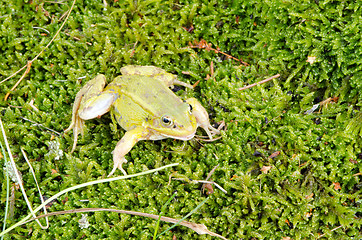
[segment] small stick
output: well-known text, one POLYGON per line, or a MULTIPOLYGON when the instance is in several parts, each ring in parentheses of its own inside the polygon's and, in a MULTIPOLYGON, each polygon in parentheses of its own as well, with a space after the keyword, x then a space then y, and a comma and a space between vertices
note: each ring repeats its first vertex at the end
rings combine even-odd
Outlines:
MULTIPOLYGON (((209 179, 210 179, 212 175, 215 171, 219 165, 218 163, 208 174, 205 180, 205 181, 209 181, 209 179)), ((206 186, 205 182, 202 186, 202 187, 201 191, 204 192, 206 186)), ((216 158, 217 160, 218 158, 216 154, 214 154, 216 158)))
POLYGON ((193 45, 190 41, 189 43, 189 47, 194 48, 204 49, 208 51, 214 51, 215 53, 219 53, 225 55, 228 59, 232 59, 238 61, 244 65, 244 66, 248 66, 249 64, 245 62, 240 59, 234 57, 226 53, 221 51, 218 47, 216 49, 211 47, 212 45, 211 43, 207 43, 206 40, 202 39, 199 42, 195 40, 193 45))
MULTIPOLYGON (((45 217, 74 213, 91 212, 99 212, 103 211, 114 212, 122 214, 126 214, 145 217, 151 218, 157 220, 159 217, 159 215, 152 214, 134 211, 122 210, 115 209, 99 208, 85 208, 81 209, 77 209, 69 210, 54 212, 47 213, 28 220, 21 224, 25 224, 34 220, 39 219, 45 217)), ((206 234, 227 240, 226 238, 220 235, 210 231, 207 228, 204 224, 199 224, 191 222, 185 221, 180 221, 179 223, 179 219, 161 216, 161 221, 172 223, 178 223, 178 221, 180 226, 181 225, 193 230, 194 231, 201 235, 202 234, 206 234)))
POLYGON ((178 178, 171 178, 175 180, 183 181, 191 183, 201 183, 208 184, 206 183, 212 184, 216 186, 218 188, 223 192, 226 194, 227 194, 227 191, 218 184, 217 183, 213 181, 197 180, 188 179, 178 178))
MULTIPOLYGON (((209 173, 207 176, 208 177, 204 180, 207 181, 210 179, 212 175, 219 166, 219 164, 217 164, 209 173)), ((217 160, 219 158, 214 154, 216 156, 217 160)))
MULTIPOLYGON (((339 226, 331 230, 332 231, 334 231, 342 227, 342 225, 339 226)), ((318 239, 325 236, 326 234, 325 233, 321 235, 316 238, 318 239)))
POLYGON ((42 127, 43 128, 56 134, 59 136, 60 136, 62 135, 58 132, 54 130, 44 126, 41 124, 35 122, 31 120, 24 117, 19 117, 22 119, 26 121, 28 121, 32 123, 36 126, 42 127))
POLYGON ((277 74, 271 77, 261 81, 257 83, 251 84, 249 85, 238 89, 239 91, 254 87, 255 86, 259 84, 262 84, 267 82, 275 78, 281 77, 280 76, 280 74, 277 74))

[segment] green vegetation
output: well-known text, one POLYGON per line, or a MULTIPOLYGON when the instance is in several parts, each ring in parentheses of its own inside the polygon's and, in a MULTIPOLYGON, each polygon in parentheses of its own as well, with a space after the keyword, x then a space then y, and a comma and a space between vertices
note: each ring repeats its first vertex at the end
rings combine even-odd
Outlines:
MULTIPOLYGON (((30 201, 36 206, 41 203, 28 166, 21 155, 20 146, 28 154, 43 194, 49 197, 70 186, 105 177, 113 167, 112 151, 124 132, 120 127, 115 128, 109 115, 86 122, 88 132, 79 140, 75 153, 69 154, 73 141, 73 134, 60 136, 47 128, 62 134, 71 121, 71 109, 76 94, 86 81, 103 72, 109 81, 117 76, 122 66, 132 64, 157 66, 177 74, 181 80, 192 84, 200 80, 194 91, 181 89, 177 94, 183 97, 197 97, 210 114, 212 122, 225 121, 227 127, 219 141, 207 143, 194 140, 183 142, 171 139, 154 142, 146 141, 138 143, 126 157, 130 161, 123 167, 130 174, 177 162, 179 166, 154 174, 128 180, 90 186, 70 193, 61 197, 49 207, 48 212, 91 207, 113 208, 159 214, 163 206, 176 190, 177 195, 163 215, 181 219, 206 198, 199 185, 173 180, 169 183, 169 176, 177 170, 177 177, 201 180, 219 163, 211 178, 229 192, 225 194, 216 188, 207 201, 188 221, 207 225, 208 229, 230 239, 345 239, 361 239, 362 225, 362 135, 360 107, 362 103, 362 9, 358 1, 272 1, 123 1, 109 0, 103 1, 79 0, 59 36, 31 67, 30 71, 6 102, 2 100, 23 73, 0 84, 0 113, 30 201), (198 42, 203 39, 228 54, 247 62, 247 66, 213 51, 188 47, 189 43, 198 42), (281 77, 265 84, 241 91, 237 88, 259 81, 278 73, 281 77), (312 113, 304 114, 315 105, 329 98, 333 98, 312 113), (214 74, 206 80, 206 76, 211 74, 211 63, 214 67, 214 74), (64 154, 58 159, 57 146, 64 154)), ((59 28, 72 1, 13 0, 0 2, 0 81, 11 75, 39 53, 59 28)), ((12 239, 151 239, 157 224, 156 220, 114 213, 88 213, 89 228, 81 229, 78 223, 81 213, 50 217, 50 229, 42 230, 34 221, 17 228, 6 236, 12 239)), ((13 203, 14 209, 6 226, 11 226, 29 213, 20 191, 15 190, 13 203)), ((180 226, 163 235, 161 239, 213 239, 180 226)), ((0 171, 1 188, 0 209, 6 208, 6 174, 0 171)), ((171 225, 160 222, 159 234, 171 225)), ((0 218, 4 219, 4 212, 0 210, 0 218)), ((5 160, 0 157, 1 167, 5 160)), ((198 134, 205 134, 201 129, 198 134)))

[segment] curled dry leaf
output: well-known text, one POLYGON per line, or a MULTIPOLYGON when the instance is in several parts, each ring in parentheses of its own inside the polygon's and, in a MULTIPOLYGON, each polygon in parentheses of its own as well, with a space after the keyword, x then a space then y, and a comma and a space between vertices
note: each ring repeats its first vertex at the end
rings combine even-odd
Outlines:
POLYGON ((280 155, 280 151, 275 151, 277 152, 272 153, 268 158, 272 159, 273 158, 278 157, 276 156, 280 155))
POLYGON ((333 182, 334 188, 336 190, 340 190, 341 188, 340 183, 338 182, 333 182))
POLYGON ((220 49, 219 47, 213 48, 211 43, 207 43, 207 41, 203 39, 202 39, 199 41, 195 40, 193 43, 189 42, 189 46, 192 48, 195 48, 204 49, 207 51, 213 51, 213 52, 222 54, 227 57, 226 58, 235 60, 239 62, 245 66, 248 66, 249 64, 245 62, 241 59, 236 58, 224 52, 220 51, 220 49))
POLYGON ((273 167, 271 166, 264 166, 259 170, 262 172, 266 174, 268 173, 268 171, 273 167))
POLYGON ((306 196, 305 198, 308 199, 312 198, 314 195, 314 193, 310 193, 312 194, 306 196))

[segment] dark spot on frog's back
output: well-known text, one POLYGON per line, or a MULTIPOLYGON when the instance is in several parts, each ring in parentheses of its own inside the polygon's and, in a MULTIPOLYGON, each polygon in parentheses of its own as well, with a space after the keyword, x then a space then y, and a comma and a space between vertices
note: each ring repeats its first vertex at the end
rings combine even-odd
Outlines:
POLYGON ((180 86, 176 86, 178 85, 174 86, 171 90, 174 92, 177 92, 183 88, 180 86))
POLYGON ((165 94, 169 93, 164 89, 160 89, 160 93, 165 94))
POLYGON ((151 96, 152 95, 148 92, 147 91, 144 95, 145 100, 146 99, 149 99, 151 96))

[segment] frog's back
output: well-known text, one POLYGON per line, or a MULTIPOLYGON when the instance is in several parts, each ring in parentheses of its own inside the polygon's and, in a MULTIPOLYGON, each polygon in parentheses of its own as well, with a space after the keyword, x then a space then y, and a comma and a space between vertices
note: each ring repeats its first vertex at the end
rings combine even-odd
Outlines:
POLYGON ((161 81, 151 77, 130 75, 131 76, 121 76, 116 78, 107 88, 117 89, 118 97, 114 105, 114 111, 117 121, 125 130, 129 130, 135 125, 141 125, 148 119, 159 118, 166 114, 177 112, 177 109, 184 108, 184 102, 178 97, 161 81))

